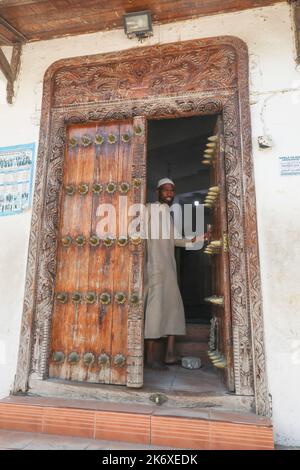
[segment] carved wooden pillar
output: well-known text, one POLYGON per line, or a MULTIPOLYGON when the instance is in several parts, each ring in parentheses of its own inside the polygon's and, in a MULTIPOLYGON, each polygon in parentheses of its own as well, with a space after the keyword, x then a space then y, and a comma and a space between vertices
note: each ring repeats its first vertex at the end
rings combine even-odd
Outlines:
POLYGON ((7 82, 7 102, 12 105, 12 101, 14 94, 14 85, 19 71, 21 54, 22 48, 22 44, 27 43, 27 38, 3 18, 0 15, 0 70, 6 78, 7 82), (8 46, 13 48, 12 52, 11 61, 9 62, 1 48, 2 45, 8 46))
POLYGON ((13 49, 12 56, 10 64, 6 57, 1 48, 0 49, 0 69, 4 75, 7 80, 7 102, 12 105, 12 101, 14 94, 14 84, 16 80, 19 71, 22 46, 21 44, 13 45, 13 49))
POLYGON ((295 31, 296 51, 296 61, 299 65, 300 63, 300 0, 292 0, 293 11, 294 17, 295 31))

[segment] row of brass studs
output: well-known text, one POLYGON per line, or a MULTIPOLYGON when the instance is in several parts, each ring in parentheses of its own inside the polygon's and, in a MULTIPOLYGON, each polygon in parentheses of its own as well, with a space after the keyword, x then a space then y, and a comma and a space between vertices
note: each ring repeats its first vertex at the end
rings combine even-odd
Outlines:
POLYGON ((202 164, 207 165, 211 165, 213 161, 215 158, 217 148, 218 140, 219 142, 219 138, 216 134, 215 136, 208 137, 208 141, 204 153, 202 164))
POLYGON ((223 244, 222 240, 214 240, 209 243, 204 250, 204 253, 210 255, 214 255, 219 253, 221 248, 223 245, 223 244))
MULTIPOLYGON (((70 247, 73 241, 79 247, 83 247, 86 243, 86 238, 81 234, 80 234, 74 238, 74 241, 70 235, 66 235, 62 237, 61 242, 64 247, 70 247)), ((140 236, 136 235, 132 235, 129 239, 125 236, 120 236, 117 241, 117 245, 123 247, 127 245, 129 240, 134 246, 141 245, 141 240, 140 236)), ((89 238, 89 244, 93 247, 98 247, 100 244, 100 238, 96 234, 92 234, 89 238)), ((108 248, 114 245, 116 241, 113 237, 108 236, 103 239, 103 245, 108 248)))
POLYGON ((209 187, 207 195, 204 201, 204 207, 209 209, 213 208, 216 203, 220 193, 220 188, 219 186, 209 187))
MULTIPOLYGON (((80 145, 84 146, 82 147, 87 147, 93 144, 98 145, 102 145, 105 141, 105 136, 104 136, 100 134, 96 134, 94 138, 92 136, 88 135, 84 135, 84 136, 80 138, 76 137, 71 137, 69 141, 70 146, 72 147, 76 147, 80 145)), ((118 137, 114 134, 109 134, 106 139, 106 141, 110 144, 114 144, 118 142, 118 137)), ((129 134, 123 134, 121 137, 121 141, 125 143, 128 143, 131 139, 132 136, 129 134)))
POLYGON ((205 302, 222 307, 224 307, 224 298, 223 296, 213 295, 214 296, 206 297, 204 300, 205 302))
MULTIPOLYGON (((118 136, 112 133, 105 136, 101 134, 97 134, 94 136, 87 134, 81 137, 82 138, 76 137, 70 137, 69 143, 71 147, 76 147, 80 145, 87 147, 93 144, 97 145, 101 145, 106 142, 112 145, 118 143, 118 136)), ((133 135, 129 133, 125 133, 121 135, 121 141, 125 143, 129 143, 133 135)), ((139 126, 134 126, 133 131, 135 135, 139 136, 143 135, 143 129, 139 126)))
MULTIPOLYGON (((62 292, 58 292, 56 296, 56 300, 65 305, 68 301, 70 296, 72 303, 77 304, 85 302, 89 304, 95 304, 98 300, 103 305, 107 305, 111 303, 112 299, 110 292, 104 292, 99 295, 91 291, 84 294, 76 291, 72 293, 62 292)), ((114 296, 115 302, 122 306, 126 302, 127 298, 126 294, 123 292, 116 292, 114 296)), ((130 294, 129 302, 132 304, 139 304, 139 296, 135 293, 130 294)))
MULTIPOLYGON (((130 184, 127 182, 122 182, 118 184, 110 182, 105 185, 105 191, 110 194, 115 193, 118 189, 121 194, 127 194, 130 189, 130 184)), ((83 196, 89 193, 89 184, 82 183, 77 186, 71 184, 65 186, 65 193, 69 196, 75 195, 76 191, 83 196)), ((101 194, 104 190, 104 186, 99 183, 92 183, 92 193, 97 194, 101 194)), ((136 188, 140 186, 140 184, 136 179, 132 186, 136 188)))
POLYGON ((219 351, 215 350, 213 351, 209 350, 208 353, 207 353, 212 363, 216 368, 220 368, 222 369, 226 368, 227 364, 225 359, 224 357, 219 351))
MULTIPOLYGON (((90 366, 96 362, 96 358, 94 354, 90 352, 86 352, 88 353, 83 354, 82 358, 83 362, 86 366, 90 366)), ((110 365, 110 358, 108 354, 102 352, 97 359, 98 365, 104 367, 110 365)), ((121 354, 117 354, 113 359, 113 365, 116 367, 122 367, 126 364, 126 360, 125 356, 121 354)), ((67 361, 71 364, 78 364, 81 358, 80 354, 73 350, 67 357, 67 361)), ((52 354, 52 358, 54 362, 59 363, 64 362, 65 358, 64 352, 57 351, 52 354)))

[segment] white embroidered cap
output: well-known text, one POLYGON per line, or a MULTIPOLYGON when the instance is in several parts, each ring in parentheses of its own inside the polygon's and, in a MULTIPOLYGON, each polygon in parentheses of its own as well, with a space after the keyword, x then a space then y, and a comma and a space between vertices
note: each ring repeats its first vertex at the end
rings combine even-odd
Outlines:
POLYGON ((175 186, 175 184, 171 179, 167 178, 163 178, 159 180, 157 184, 157 189, 161 187, 162 185, 167 184, 173 184, 171 185, 175 186))

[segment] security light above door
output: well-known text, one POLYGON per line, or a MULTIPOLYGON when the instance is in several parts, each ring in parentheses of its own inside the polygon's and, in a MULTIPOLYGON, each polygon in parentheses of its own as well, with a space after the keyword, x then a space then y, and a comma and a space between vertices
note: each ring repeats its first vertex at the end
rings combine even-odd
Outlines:
POLYGON ((128 13, 123 15, 124 23, 124 27, 125 33, 129 39, 136 37, 140 41, 148 37, 153 35, 152 24, 151 11, 147 10, 147 11, 136 12, 128 13))

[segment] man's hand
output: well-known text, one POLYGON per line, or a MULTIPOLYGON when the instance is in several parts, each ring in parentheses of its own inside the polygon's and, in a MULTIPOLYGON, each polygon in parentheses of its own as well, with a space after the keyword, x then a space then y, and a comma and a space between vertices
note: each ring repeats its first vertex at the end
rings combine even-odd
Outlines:
POLYGON ((211 240, 211 231, 204 233, 204 241, 210 242, 211 240))
POLYGON ((198 235, 194 237, 190 240, 192 243, 207 242, 205 241, 209 242, 211 239, 211 233, 209 232, 207 232, 200 235, 198 235))

